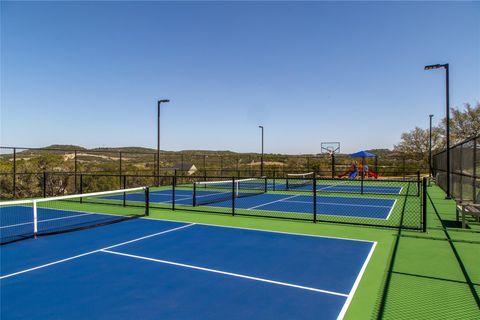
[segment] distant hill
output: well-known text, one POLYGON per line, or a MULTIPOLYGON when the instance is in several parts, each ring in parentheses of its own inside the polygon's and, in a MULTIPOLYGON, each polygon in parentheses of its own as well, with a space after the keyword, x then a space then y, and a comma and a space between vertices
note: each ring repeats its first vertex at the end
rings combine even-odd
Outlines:
POLYGON ((99 147, 101 148, 97 148, 89 149, 89 151, 94 151, 113 152, 126 152, 145 153, 155 153, 156 149, 149 148, 143 147, 99 147))
POLYGON ((378 156, 379 157, 386 157, 390 156, 394 154, 392 150, 386 149, 372 149, 368 150, 364 150, 370 153, 372 153, 378 156))
MULTIPOLYGON (((65 151, 66 152, 81 151, 85 153, 92 152, 116 153, 123 152, 127 153, 150 154, 156 154, 156 149, 152 148, 131 146, 127 147, 99 147, 90 149, 80 146, 74 145, 54 144, 40 148, 25 149, 17 148, 17 155, 31 155, 44 153, 48 150, 55 150, 59 152, 65 151)), ((169 151, 161 150, 161 154, 180 154, 196 156, 202 155, 219 156, 234 156, 239 155, 246 156, 251 155, 256 156, 260 153, 250 152, 235 152, 228 150, 191 150, 169 151)), ((371 149, 365 151, 375 154, 381 158, 387 158, 395 155, 393 151, 388 149, 371 149)), ((321 154, 293 154, 289 156, 300 157, 321 157, 325 155, 321 154)), ((12 156, 13 150, 12 153, 5 152, 2 158, 8 158, 12 156)), ((266 153, 270 156, 285 156, 285 154, 280 154, 266 153)), ((336 157, 348 157, 348 154, 340 153, 336 157)))
POLYGON ((73 151, 76 150, 88 150, 85 148, 80 146, 74 145, 68 145, 54 144, 43 148, 46 149, 54 149, 69 150, 73 151))

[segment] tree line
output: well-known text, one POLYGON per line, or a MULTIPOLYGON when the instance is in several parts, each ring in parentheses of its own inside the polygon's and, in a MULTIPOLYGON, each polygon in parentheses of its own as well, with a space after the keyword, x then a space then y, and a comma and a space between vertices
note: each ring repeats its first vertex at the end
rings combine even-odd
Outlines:
MULTIPOLYGON (((469 138, 480 135, 480 102, 476 102, 476 106, 466 103, 463 109, 456 107, 451 108, 450 117, 450 136, 451 146, 469 138)), ((394 152, 403 155, 408 158, 423 160, 424 163, 428 163, 429 157, 429 142, 430 132, 429 128, 424 128, 417 127, 405 133, 402 133, 400 142, 394 146, 394 152)), ((445 133, 446 131, 446 118, 443 118, 439 125, 432 127, 432 153, 434 154, 445 149, 446 145, 445 133)))

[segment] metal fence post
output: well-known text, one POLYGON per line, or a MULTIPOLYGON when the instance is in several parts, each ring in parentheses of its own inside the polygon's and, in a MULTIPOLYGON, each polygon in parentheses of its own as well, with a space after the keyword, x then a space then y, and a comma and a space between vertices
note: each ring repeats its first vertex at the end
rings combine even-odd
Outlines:
POLYGON ((420 186, 421 180, 420 175, 420 171, 417 171, 417 196, 420 196, 420 186))
POLYGON ((146 187, 145 190, 145 215, 148 216, 149 216, 150 202, 149 195, 150 197, 149 192, 149 187, 146 187))
POLYGON ((77 184, 78 180, 77 182, 77 150, 74 150, 74 182, 75 186, 74 191, 76 193, 78 193, 77 184))
MULTIPOLYGON (((83 174, 80 174, 80 194, 83 194, 83 174)), ((82 197, 78 198, 80 199, 80 203, 84 202, 83 201, 83 198, 82 197)))
POLYGON ((331 156, 331 173, 332 179, 335 178, 336 173, 335 166, 335 155, 332 151, 331 156))
POLYGON ((195 207, 196 205, 196 184, 194 181, 193 186, 193 190, 192 194, 193 192, 192 199, 192 206, 195 207))
POLYGON ((13 194, 13 198, 16 198, 16 148, 14 148, 13 151, 13 188, 12 192, 13 194))
MULTIPOLYGON (((184 160, 184 156, 182 152, 181 157, 181 169, 184 170, 185 166, 184 160)), ((185 174, 185 171, 182 171, 182 176, 186 175, 185 174)), ((190 165, 194 164, 192 163, 194 162, 190 163, 190 165)))
POLYGON ((43 181, 43 198, 46 198, 46 189, 47 175, 45 171, 43 171, 43 179, 42 177, 43 181))
POLYGON ((362 164, 361 181, 361 194, 364 194, 364 176, 365 158, 362 158, 362 164))
POLYGON ((274 166, 273 171, 273 180, 272 191, 276 191, 276 169, 274 166))
POLYGON ((176 182, 177 175, 176 173, 176 169, 173 177, 172 180, 172 210, 175 211, 175 198, 176 182))
POLYGON ((235 202, 236 194, 235 181, 235 177, 232 177, 232 216, 236 215, 235 214, 235 202))
POLYGON ((220 175, 223 176, 223 156, 220 156, 220 175))
POLYGON ((427 184, 427 180, 425 176, 423 179, 422 185, 423 183, 422 194, 422 232, 426 232, 427 228, 427 184))
POLYGON ((317 221, 317 186, 316 175, 314 175, 313 182, 313 218, 313 222, 316 223, 317 221))
POLYGON ((119 152, 119 186, 121 189, 122 181, 122 152, 119 152))
POLYGON ((472 187, 473 193, 472 198, 476 204, 477 202, 476 196, 477 192, 476 189, 477 169, 477 148, 478 146, 477 141, 478 137, 476 138, 474 138, 473 153, 473 160, 472 158, 473 164, 472 162, 473 172, 472 187))

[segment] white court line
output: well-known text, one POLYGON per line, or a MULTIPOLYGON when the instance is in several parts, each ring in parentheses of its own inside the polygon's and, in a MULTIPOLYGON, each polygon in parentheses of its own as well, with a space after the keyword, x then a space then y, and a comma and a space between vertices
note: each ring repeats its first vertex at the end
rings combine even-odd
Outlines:
POLYGON ((106 250, 100 250, 106 253, 128 257, 138 259, 171 265, 204 271, 226 275, 236 277, 279 285, 312 291, 322 293, 344 297, 348 297, 348 294, 341 293, 325 290, 309 287, 292 284, 288 283, 256 277, 234 273, 191 265, 180 263, 164 260, 157 259, 141 256, 123 253, 114 251, 106 250))
POLYGON ((318 189, 317 187, 317 192, 323 190, 337 186, 346 185, 351 182, 348 179, 347 181, 336 184, 329 185, 325 187, 318 189))
MULTIPOLYGON (((289 232, 272 230, 264 229, 259 229, 243 227, 232 226, 224 225, 219 225, 204 223, 197 222, 194 224, 201 226, 216 227, 220 228, 237 229, 242 230, 262 232, 282 234, 288 235, 305 237, 322 238, 342 240, 358 242, 375 243, 375 241, 367 240, 346 238, 329 236, 324 235, 306 234, 289 232)), ((147 217, 143 217, 139 219, 147 220, 160 221, 174 222, 189 223, 190 221, 179 220, 151 218, 147 217)))
MULTIPOLYGON (((386 218, 380 218, 372 217, 361 215, 343 215, 339 214, 327 213, 318 212, 318 209, 317 211, 317 215, 331 216, 338 217, 347 217, 356 218, 369 219, 386 221, 386 218)), ((259 209, 255 211, 269 212, 273 212, 287 214, 303 215, 307 214, 309 215, 313 215, 313 212, 290 211, 282 211, 267 209, 259 209)), ((236 209, 243 210, 247 210, 249 209, 244 209, 238 208, 236 209)), ((218 208, 222 208, 220 207, 215 207, 218 208)), ((307 221, 311 221, 309 220, 304 220, 307 221)), ((174 221, 176 220, 171 220, 174 221)))
POLYGON ((367 257, 364 262, 363 266, 358 274, 356 279, 340 312, 337 318, 337 320, 341 320, 343 319, 352 300, 356 290, 364 273, 374 251, 377 244, 377 242, 374 242, 367 257))
MULTIPOLYGON (((370 205, 364 204, 338 203, 322 202, 318 202, 317 200, 317 204, 327 204, 342 206, 348 206, 363 207, 367 207, 386 208, 391 208, 391 206, 370 205)), ((295 200, 291 201, 292 200, 287 200, 283 202, 300 203, 314 204, 313 203, 313 201, 299 201, 295 200)))
POLYGON ((190 224, 171 229, 166 230, 138 238, 110 246, 88 252, 67 258, 59 260, 49 263, 35 267, 23 270, 13 273, 2 276, 0 276, 0 279, 4 279, 7 278, 28 272, 54 265, 67 261, 100 252, 100 251, 109 249, 124 245, 142 240, 152 237, 164 234, 175 231, 195 225, 195 222, 190 224))
MULTIPOLYGON (((392 193, 387 192, 387 194, 391 194, 393 195, 397 194, 401 194, 403 187, 391 186, 386 186, 364 185, 364 187, 370 188, 375 189, 373 188, 377 188, 380 190, 386 190, 386 191, 394 189, 395 191, 398 187, 399 188, 401 189, 397 192, 390 192, 392 193)), ((346 181, 341 183, 329 185, 325 186, 327 187, 317 188, 317 192, 323 190, 337 186, 348 186, 360 188, 362 186, 356 185, 349 185, 349 180, 346 181)), ((377 193, 379 191, 369 191, 364 189, 364 193, 373 194, 377 193)))
MULTIPOLYGON (((244 209, 246 210, 250 210, 254 209, 270 204, 283 201, 296 197, 302 196, 304 195, 295 195, 291 196, 277 200, 265 203, 248 208, 244 209)), ((239 209, 241 209, 240 207, 239 209)))
MULTIPOLYGON (((192 196, 175 196, 175 201, 191 200, 192 198, 192 196)), ((167 200, 169 201, 165 201, 153 202, 156 203, 171 203, 174 201, 172 200, 167 200)))
POLYGON ((393 205, 392 205, 390 210, 386 218, 386 220, 388 220, 393 211, 393 210, 397 203, 397 199, 395 199, 393 205))

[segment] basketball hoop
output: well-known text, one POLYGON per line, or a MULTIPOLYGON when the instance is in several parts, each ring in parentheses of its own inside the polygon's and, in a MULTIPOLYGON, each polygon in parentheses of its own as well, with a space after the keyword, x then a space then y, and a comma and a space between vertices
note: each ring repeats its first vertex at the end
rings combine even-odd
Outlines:
POLYGON ((340 143, 338 142, 322 142, 321 145, 321 153, 325 154, 329 154, 330 156, 334 156, 335 154, 340 152, 340 143))

